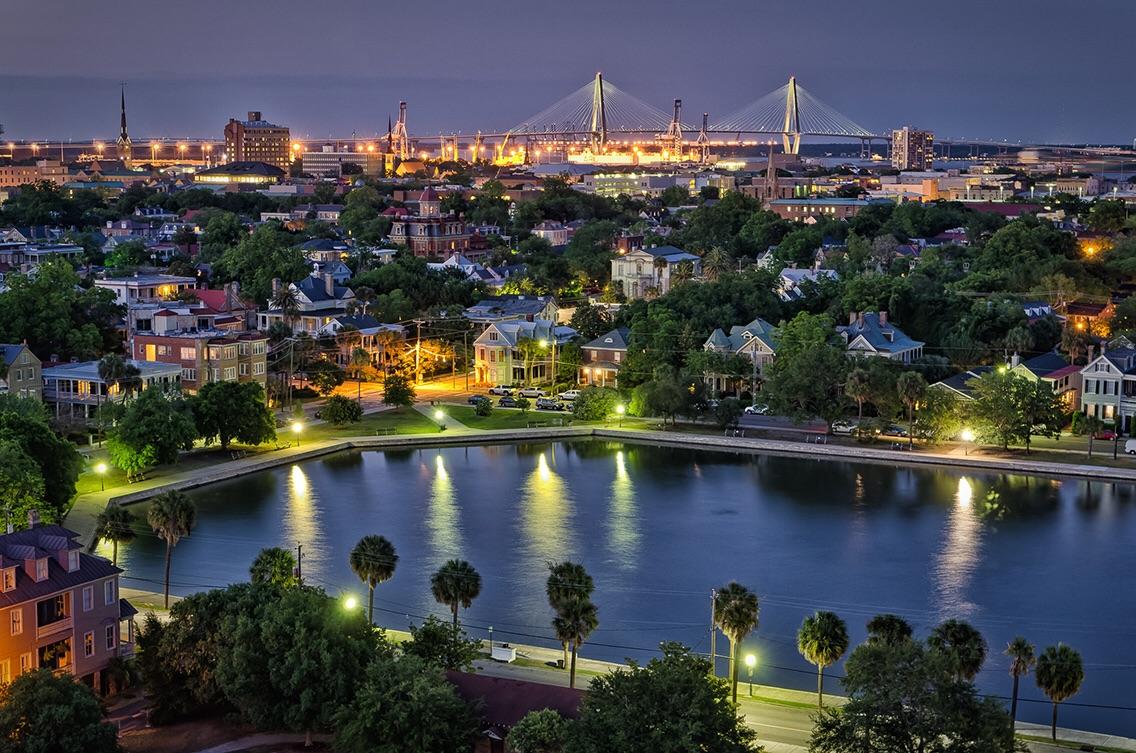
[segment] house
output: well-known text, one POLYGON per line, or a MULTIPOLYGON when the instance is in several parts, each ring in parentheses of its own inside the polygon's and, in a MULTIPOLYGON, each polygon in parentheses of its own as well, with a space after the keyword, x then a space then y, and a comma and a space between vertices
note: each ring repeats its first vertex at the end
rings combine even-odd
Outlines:
POLYGON ((291 210, 290 219, 295 220, 313 219, 331 224, 338 224, 340 215, 346 206, 339 204, 312 204, 298 204, 291 210))
POLYGON ((923 342, 913 340, 893 323, 888 320, 888 314, 885 310, 878 312, 852 312, 849 317, 849 323, 836 328, 846 344, 849 355, 860 355, 886 358, 907 364, 922 356, 923 342))
POLYGON ((568 243, 569 237, 569 230, 562 223, 546 220, 532 228, 532 234, 547 241, 552 247, 564 246, 568 243))
POLYGON ((30 271, 46 261, 61 258, 73 262, 78 262, 83 256, 85 252, 82 246, 70 243, 28 243, 13 242, 9 243, 0 243, 0 264, 14 270, 30 271))
POLYGON ((1021 305, 1029 323, 1032 323, 1041 319, 1054 316, 1054 311, 1051 305, 1043 301, 1024 301, 1021 305))
POLYGON ((352 365, 355 349, 362 349, 367 355, 370 364, 384 370, 397 362, 406 337, 406 328, 401 325, 381 323, 373 316, 366 314, 345 315, 334 317, 315 334, 318 338, 335 338, 336 348, 333 359, 338 366, 345 369, 352 365))
POLYGON ((466 279, 480 283, 491 289, 500 288, 513 274, 521 274, 526 269, 525 265, 508 265, 496 267, 487 267, 468 258, 464 255, 455 253, 440 263, 427 263, 428 268, 435 271, 457 270, 463 273, 466 279))
POLYGON ((295 334, 302 332, 312 335, 336 317, 346 314, 355 302, 355 295, 350 288, 337 284, 329 273, 319 278, 309 276, 298 282, 288 284, 288 289, 294 302, 288 311, 279 306, 282 288, 280 279, 272 280, 272 296, 267 311, 258 312, 258 328, 265 331, 275 322, 287 323, 295 334))
POLYGON ((820 198, 794 198, 774 199, 767 202, 767 208, 785 220, 815 223, 818 217, 841 220, 851 219, 865 209, 872 206, 892 206, 893 202, 886 199, 862 199, 824 197, 820 198))
POLYGON ((462 315, 473 322, 483 324, 514 320, 534 321, 540 319, 557 322, 559 307, 554 297, 549 295, 542 296, 511 294, 504 294, 484 298, 477 303, 465 309, 462 315))
POLYGON ((120 596, 119 577, 122 570, 104 558, 86 553, 77 533, 57 525, 41 524, 37 511, 29 511, 28 529, 0 534, 0 605, 7 634, 0 650, 0 683, 6 684, 22 673, 40 669, 69 674, 100 693, 107 688, 104 674, 111 659, 132 656, 134 648, 134 616, 138 611, 120 596))
POLYGON ((701 273, 701 258, 676 247, 666 245, 640 248, 615 257, 611 260, 612 270, 612 282, 630 299, 638 299, 653 295, 664 295, 671 289, 672 281, 676 268, 681 264, 689 264, 690 277, 698 277, 701 273))
POLYGON ((1136 412, 1136 348, 1126 345, 1122 347, 1106 349, 1101 355, 1091 359, 1081 370, 1082 386, 1080 409, 1084 414, 1114 422, 1124 434, 1132 431, 1132 419, 1136 412))
POLYGON ((483 727, 473 747, 473 753, 506 753, 505 740, 510 729, 530 712, 551 708, 566 719, 578 719, 585 691, 535 682, 448 670, 446 677, 463 700, 480 711, 483 727))
POLYGON ((114 292, 117 303, 127 305, 140 302, 151 302, 176 299, 182 292, 196 289, 197 282, 196 278, 163 274, 143 275, 136 274, 130 277, 96 279, 95 286, 114 292))
POLYGON ((575 329, 565 326, 557 326, 553 320, 538 319, 533 321, 521 320, 509 320, 490 323, 474 342, 475 352, 475 379, 478 384, 526 384, 548 381, 553 373, 556 348, 570 342, 576 335, 575 329), (526 355, 517 345, 526 340, 542 344, 540 353, 526 355))
POLYGON ((351 248, 346 242, 335 239, 319 238, 309 240, 301 244, 299 248, 307 259, 314 262, 325 262, 341 260, 350 254, 351 248))
POLYGON ((429 257, 464 251, 469 248, 470 234, 461 218, 451 213, 444 215, 441 211, 441 200, 433 187, 427 187, 419 197, 418 214, 397 216, 392 223, 389 237, 392 242, 405 245, 415 256, 429 257))
POLYGON ((589 342, 581 347, 582 360, 578 374, 578 383, 582 385, 594 385, 604 387, 618 387, 618 373, 627 356, 629 335, 629 328, 619 327, 589 342))
POLYGON ((1054 351, 1023 361, 1016 352, 1011 358, 1010 370, 1033 381, 1041 381, 1047 384, 1060 396, 1070 411, 1080 407, 1081 373, 1081 366, 1073 365, 1062 355, 1054 351))
MULTIPOLYGON (((43 388, 43 399, 56 419, 79 424, 91 423, 97 416, 98 409, 106 402, 118 399, 125 387, 120 384, 110 384, 99 374, 98 361, 87 361, 56 364, 50 364, 42 368, 43 388)), ((182 370, 179 366, 152 361, 128 360, 139 372, 130 389, 139 392, 151 386, 157 386, 170 391, 180 390, 182 370)))
POLYGON ((1110 302, 1105 303, 1099 302, 1077 301, 1067 303, 1064 308, 1064 315, 1068 325, 1081 332, 1087 332, 1094 335, 1107 335, 1109 331, 1108 321, 1111 317, 1116 307, 1110 302))
MULTIPOLYGON (((736 355, 744 357, 752 363, 752 371, 749 382, 751 392, 755 392, 757 379, 762 377, 765 369, 773 360, 776 352, 778 337, 776 327, 759 317, 747 324, 732 326, 728 334, 720 328, 714 330, 703 346, 704 350, 728 356, 736 355)), ((737 386, 721 374, 709 374, 705 377, 714 392, 728 391, 737 386)))
MULTIPOLYGON (((235 332, 218 329, 158 329, 153 333, 136 333, 131 339, 132 356, 141 362, 172 367, 175 371, 182 390, 195 392, 206 383, 223 381, 258 382, 263 388, 267 381, 267 356, 268 336, 260 332, 235 332)), ((158 322, 167 317, 158 316, 154 320, 158 322)))
POLYGON ((835 270, 815 268, 808 269, 786 268, 779 273, 777 285, 775 291, 782 301, 789 302, 799 300, 807 296, 809 287, 819 283, 824 280, 836 280, 840 278, 835 270))
POLYGON ((345 284, 353 275, 351 269, 343 262, 337 259, 330 261, 319 261, 313 262, 311 276, 320 279, 325 275, 330 275, 336 284, 341 285, 345 284))
POLYGON ((991 372, 994 368, 990 366, 980 366, 951 376, 938 382, 932 383, 931 387, 947 390, 959 398, 969 400, 973 399, 973 388, 970 384, 971 381, 991 372))
POLYGON ((20 397, 42 399, 43 386, 41 360, 24 344, 0 344, 0 393, 6 393, 20 397))

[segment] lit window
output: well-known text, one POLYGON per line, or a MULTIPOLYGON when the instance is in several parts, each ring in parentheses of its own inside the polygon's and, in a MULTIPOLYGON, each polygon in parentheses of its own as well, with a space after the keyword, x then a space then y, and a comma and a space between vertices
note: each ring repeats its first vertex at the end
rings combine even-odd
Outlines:
POLYGON ((94 637, 94 632, 88 632, 84 634, 83 643, 84 657, 91 657, 95 654, 94 637))
POLYGON ((10 633, 14 636, 22 634, 22 608, 15 608, 10 611, 10 633))

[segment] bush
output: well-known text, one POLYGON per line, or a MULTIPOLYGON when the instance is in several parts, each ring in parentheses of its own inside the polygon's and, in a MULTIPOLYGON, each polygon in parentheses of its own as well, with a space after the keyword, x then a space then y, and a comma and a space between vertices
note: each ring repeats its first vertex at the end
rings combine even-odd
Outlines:
POLYGON ((394 374, 388 374, 384 381, 384 403, 392 405, 409 407, 416 401, 416 395, 414 384, 405 376, 394 374))
POLYGON ((713 410, 714 420, 719 427, 724 429, 729 427, 736 426, 739 418, 742 414, 743 410, 741 402, 735 398, 726 398, 719 401, 718 405, 713 410))
POLYGON ((341 395, 333 395, 326 402, 321 412, 321 417, 327 422, 337 426, 360 421, 363 414, 361 405, 356 401, 341 395))
POLYGON ((518 397, 516 400, 516 406, 523 414, 527 412, 530 408, 532 404, 528 398, 522 397, 518 397))
POLYGON ((482 417, 489 417, 493 411, 493 406, 490 400, 483 400, 485 401, 480 401, 476 404, 474 409, 475 415, 482 417))
POLYGON ((574 402, 573 409, 573 414, 576 419, 587 421, 601 421, 607 419, 614 411, 620 395, 613 389, 590 386, 583 390, 574 402))

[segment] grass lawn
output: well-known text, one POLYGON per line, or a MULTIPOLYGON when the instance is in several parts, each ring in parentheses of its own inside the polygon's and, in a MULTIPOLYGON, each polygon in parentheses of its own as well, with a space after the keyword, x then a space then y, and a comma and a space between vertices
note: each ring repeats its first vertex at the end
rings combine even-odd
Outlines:
MULTIPOLYGON (((233 459, 235 453, 242 453, 246 456, 268 451, 274 448, 274 444, 253 447, 233 444, 228 450, 222 450, 216 445, 208 447, 200 446, 190 452, 182 454, 178 462, 174 464, 156 466, 146 473, 147 479, 159 479, 166 476, 211 466, 233 459)), ((103 481, 107 490, 118 487, 128 487, 124 472, 110 464, 104 452, 99 452, 92 457, 77 481, 77 494, 83 494, 101 491, 103 481), (100 463, 106 463, 107 470, 102 479, 94 469, 100 463)))
POLYGON ((575 426, 583 423, 574 420, 569 412, 538 411, 530 410, 523 413, 520 410, 494 407, 491 415, 485 417, 476 415, 474 406, 448 405, 443 409, 452 418, 471 428, 478 429, 521 429, 528 428, 530 424, 545 423, 550 426, 558 426, 569 421, 575 426))
MULTIPOLYGON (((371 436, 381 431, 385 433, 404 434, 438 433, 438 425, 413 408, 399 407, 394 409, 365 415, 361 421, 336 427, 325 423, 311 425, 303 434, 303 439, 329 439, 359 436, 371 436)), ((281 435, 288 430, 286 426, 281 435)))

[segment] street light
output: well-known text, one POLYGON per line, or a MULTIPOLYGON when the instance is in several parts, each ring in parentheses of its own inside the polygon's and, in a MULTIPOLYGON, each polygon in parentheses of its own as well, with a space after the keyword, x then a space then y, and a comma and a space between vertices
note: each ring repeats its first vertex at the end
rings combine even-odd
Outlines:
POLYGON ((970 444, 975 440, 975 434, 970 428, 964 428, 961 433, 960 437, 964 443, 964 456, 969 454, 970 444))
POLYGON ((343 602, 343 606, 346 611, 354 611, 358 606, 358 601, 355 596, 349 595, 344 598, 343 602))
POLYGON ((106 462, 99 462, 94 469, 100 480, 100 487, 101 491, 105 491, 105 475, 108 469, 106 462))
POLYGON ((747 668, 749 689, 748 695, 752 698, 752 683, 753 671, 756 664, 756 658, 754 654, 751 653, 746 655, 744 661, 747 668))
POLYGON ((303 424, 299 421, 293 421, 291 425, 292 430, 296 436, 297 444, 299 448, 300 444, 301 433, 303 429, 303 424))
POLYGON ((620 403, 615 406, 615 411, 619 418, 619 427, 622 428, 622 421, 624 416, 626 412, 626 406, 622 403, 620 403))
POLYGON ((433 415, 435 420, 440 423, 444 421, 445 413, 440 409, 436 409, 433 415))

